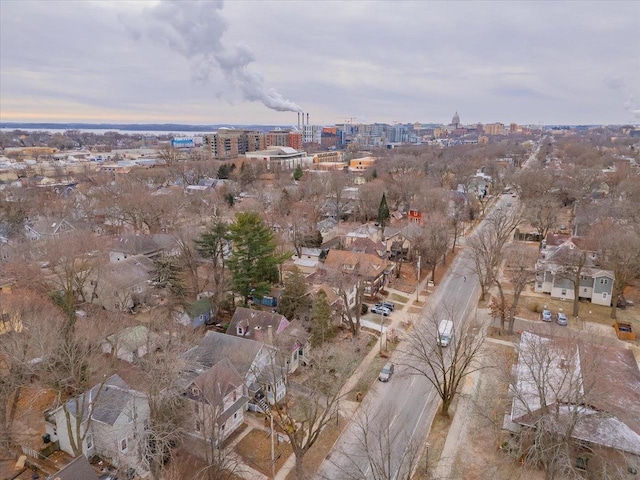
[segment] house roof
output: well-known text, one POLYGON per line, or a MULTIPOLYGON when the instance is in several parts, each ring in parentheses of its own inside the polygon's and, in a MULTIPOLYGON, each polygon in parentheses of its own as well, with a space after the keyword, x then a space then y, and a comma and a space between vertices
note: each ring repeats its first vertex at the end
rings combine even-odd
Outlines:
POLYGON ((557 429, 563 431, 579 412, 579 419, 573 429, 573 436, 578 439, 640 455, 640 371, 631 350, 575 342, 575 340, 546 337, 523 331, 520 346, 520 353, 517 366, 517 393, 512 402, 511 420, 515 423, 534 426, 546 411, 556 411, 557 429), (544 378, 546 396, 542 399, 539 386, 541 371, 545 371, 544 378))
POLYGON ((80 412, 84 421, 90 414, 93 421, 97 421, 109 425, 113 425, 121 414, 128 403, 133 397, 142 394, 133 390, 117 374, 110 377, 102 384, 96 385, 89 390, 78 397, 68 400, 66 404, 67 410, 72 415, 77 417, 80 412))
POLYGON ((184 354, 184 358, 188 361, 209 368, 226 358, 241 375, 246 375, 249 371, 253 362, 263 345, 256 341, 244 338, 212 331, 208 331, 205 336, 197 346, 191 349, 184 354))
POLYGON ((134 351, 145 345, 155 342, 159 337, 158 335, 151 331, 144 325, 135 326, 126 328, 108 336, 106 340, 112 344, 130 351, 134 351))
POLYGON ((74 228, 69 222, 64 219, 55 219, 43 217, 39 217, 37 220, 29 225, 34 231, 41 235, 52 235, 65 231, 74 230, 74 228))
POLYGON ((268 312, 241 307, 237 307, 226 333, 230 335, 238 336, 237 331, 238 327, 241 327, 245 333, 241 337, 262 342, 267 342, 267 336, 268 328, 271 327, 274 335, 281 333, 290 323, 282 314, 268 312))
POLYGON ((98 476, 91 466, 87 459, 83 454, 74 459, 59 471, 46 479, 49 480, 98 480, 98 476))
POLYGON ((207 403, 219 405, 224 402, 224 397, 240 386, 244 384, 243 378, 233 366, 227 358, 221 360, 212 367, 207 370, 196 377, 191 384, 197 387, 207 403))
POLYGON ((211 299, 207 297, 204 297, 192 303, 187 306, 187 310, 188 314, 192 317, 198 316, 204 313, 208 312, 212 310, 212 303, 211 299))
POLYGON ((108 283, 117 290, 127 289, 151 279, 151 275, 155 268, 154 262, 144 255, 136 255, 122 260, 118 262, 111 262, 99 268, 98 277, 108 283))
POLYGON ((364 238, 369 238, 378 234, 380 230, 377 226, 368 223, 359 226, 350 232, 345 236, 349 237, 364 238))
POLYGON ((357 274, 363 277, 376 277, 383 273, 389 262, 371 254, 338 250, 329 250, 329 252, 325 261, 325 266, 330 269, 344 272, 357 274))
POLYGON ((386 248, 384 244, 375 242, 368 238, 355 238, 348 247, 350 251, 369 254, 374 255, 380 257, 379 252, 385 252, 386 248))
POLYGON ((155 253, 159 251, 160 247, 151 236, 143 235, 127 235, 119 238, 116 244, 112 247, 112 251, 122 252, 133 255, 147 255, 155 253))
POLYGON ((158 233, 153 235, 152 239, 161 250, 168 252, 172 250, 178 246, 178 241, 175 235, 169 234, 158 233))

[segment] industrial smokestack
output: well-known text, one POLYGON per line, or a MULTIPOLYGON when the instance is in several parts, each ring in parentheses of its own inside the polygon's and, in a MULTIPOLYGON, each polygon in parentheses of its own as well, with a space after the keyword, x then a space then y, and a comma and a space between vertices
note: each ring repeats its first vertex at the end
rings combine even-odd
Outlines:
POLYGON ((305 114, 307 115, 307 125, 309 125, 309 113, 305 114))
POLYGON ((297 123, 298 131, 300 128, 300 112, 297 112, 298 118, 297 123))
POLYGON ((304 130, 304 124, 305 126, 304 119, 304 113, 303 111, 301 116, 302 118, 302 127, 304 130))

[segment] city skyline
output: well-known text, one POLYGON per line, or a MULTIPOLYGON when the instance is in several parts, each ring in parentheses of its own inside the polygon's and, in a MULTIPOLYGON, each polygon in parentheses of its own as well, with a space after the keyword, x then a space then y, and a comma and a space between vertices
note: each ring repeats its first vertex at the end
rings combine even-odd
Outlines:
POLYGON ((418 122, 447 124, 456 110, 463 124, 497 122, 527 124, 619 124, 640 122, 640 4, 636 2, 272 2, 69 2, 1 1, 0 6, 0 122, 36 122, 242 124, 296 125, 296 110, 309 113, 311 124, 418 122))

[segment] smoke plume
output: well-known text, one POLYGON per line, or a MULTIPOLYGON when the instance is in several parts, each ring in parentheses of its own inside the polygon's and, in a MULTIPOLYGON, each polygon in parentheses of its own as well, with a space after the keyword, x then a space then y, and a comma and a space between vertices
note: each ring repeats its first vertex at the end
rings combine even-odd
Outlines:
POLYGON ((192 78, 199 82, 207 82, 213 69, 221 69, 229 81, 239 89, 245 99, 251 101, 259 101, 269 108, 278 111, 287 111, 302 112, 301 108, 293 102, 285 98, 275 90, 266 86, 264 76, 250 65, 256 60, 253 53, 247 45, 237 45, 232 50, 223 45, 222 38, 229 24, 221 15, 223 1, 200 0, 192 2, 184 2, 173 0, 167 0, 146 9, 142 17, 135 19, 136 23, 123 19, 131 36, 136 39, 146 36, 156 42, 165 45, 190 61, 192 69, 192 78))

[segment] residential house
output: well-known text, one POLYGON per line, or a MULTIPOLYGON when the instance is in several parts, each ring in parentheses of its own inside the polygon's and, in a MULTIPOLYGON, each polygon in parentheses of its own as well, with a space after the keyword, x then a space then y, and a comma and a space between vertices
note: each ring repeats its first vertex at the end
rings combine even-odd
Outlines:
POLYGON ((84 288, 85 298, 92 303, 100 305, 109 311, 123 311, 131 309, 144 302, 145 295, 151 287, 151 283, 155 267, 153 261, 143 255, 136 255, 114 263, 109 263, 94 270, 91 274, 84 288))
POLYGON ((528 433, 531 442, 535 442, 535 432, 541 424, 554 429, 552 433, 563 436, 569 431, 574 443, 567 451, 578 469, 585 470, 590 474, 588 478, 601 478, 598 473, 603 467, 603 462, 620 467, 622 472, 640 471, 640 371, 633 353, 628 349, 578 342, 573 339, 542 336, 523 331, 520 342, 518 362, 513 371, 513 383, 510 389, 513 395, 511 411, 505 417, 503 427, 527 440, 528 433))
POLYGON ((319 248, 302 247, 300 258, 296 255, 293 256, 294 264, 301 272, 306 273, 311 273, 315 271, 320 264, 321 260, 324 256, 323 250, 319 248))
POLYGON ((422 233, 418 222, 411 222, 408 224, 401 228, 389 227, 385 230, 385 250, 388 258, 394 261, 399 261, 408 260, 411 253, 412 244, 414 244, 417 239, 422 233))
POLYGON ((160 257, 162 250, 160 246, 151 236, 145 235, 127 235, 119 238, 114 246, 110 249, 109 256, 110 262, 118 262, 131 257, 139 255, 143 255, 151 260, 154 260, 160 257))
POLYGON ((258 341, 274 347, 279 351, 282 362, 278 362, 286 367, 287 373, 293 373, 302 363, 306 363, 306 356, 310 349, 310 336, 302 326, 300 322, 296 320, 290 322, 287 318, 280 314, 238 307, 235 312, 226 333, 258 341))
POLYGON ((211 324, 215 316, 216 309, 212 303, 212 300, 207 296, 203 296, 203 297, 188 305, 187 306, 180 322, 184 325, 191 325, 191 327, 196 328, 211 324))
POLYGON ((329 271, 351 276, 363 281, 364 283, 364 294, 370 297, 374 296, 386 285, 388 277, 392 272, 395 265, 372 254, 337 250, 332 250, 329 251, 324 263, 324 268, 329 271))
POLYGON ((80 455, 75 458, 65 466, 49 477, 45 480, 100 480, 97 474, 90 464, 87 458, 83 455, 80 455))
POLYGON ((358 281, 356 276, 346 276, 320 267, 320 269, 306 277, 306 281, 312 286, 312 290, 320 288, 325 289, 327 286, 331 292, 340 299, 341 313, 342 308, 345 304, 341 290, 346 298, 346 307, 350 309, 355 308, 356 302, 358 281))
POLYGON ((189 409, 193 424, 193 435, 209 442, 222 442, 238 428, 244 421, 244 414, 249 400, 244 379, 238 372, 228 358, 223 358, 210 368, 203 370, 197 366, 186 371, 184 379, 186 384, 185 395, 190 405, 189 409))
POLYGON ((28 240, 34 241, 57 237, 75 230, 74 226, 64 219, 52 219, 44 217, 40 217, 33 222, 29 221, 25 224, 25 233, 28 240))
POLYGON ((130 363, 136 362, 150 351, 156 349, 159 344, 159 336, 142 325, 129 327, 110 335, 102 342, 101 347, 103 353, 110 354, 114 354, 117 358, 130 363))
POLYGON ((222 360, 227 359, 244 379, 250 401, 249 408, 258 409, 264 408, 264 402, 274 404, 282 400, 286 394, 285 375, 286 370, 283 366, 278 364, 278 356, 277 351, 274 347, 266 345, 257 341, 216 332, 208 331, 199 344, 185 353, 183 357, 187 364, 195 366, 203 372, 207 369, 212 367, 222 360))
POLYGON ((381 229, 377 226, 372 223, 368 223, 360 226, 345 235, 344 240, 344 246, 348 249, 353 242, 357 239, 369 239, 377 244, 382 240, 381 229))
POLYGON ((149 423, 149 405, 145 395, 132 389, 117 375, 113 375, 103 383, 96 385, 80 396, 70 399, 66 403, 51 411, 45 412, 45 429, 53 442, 57 441, 61 450, 73 455, 72 440, 88 458, 96 455, 105 459, 118 468, 133 468, 136 473, 144 478, 148 475, 148 469, 142 455, 142 449, 149 423))
POLYGON ((346 249, 350 251, 369 254, 382 258, 386 258, 386 250, 384 242, 375 242, 369 238, 355 238, 349 245, 346 249))
POLYGON ((579 288, 579 298, 589 299, 594 304, 610 306, 612 301, 613 287, 615 276, 613 272, 599 267, 596 252, 586 250, 581 238, 556 234, 548 234, 546 239, 542 243, 541 256, 536 265, 537 274, 534 289, 536 293, 548 293, 551 297, 570 300, 574 300, 575 262, 568 261, 583 253, 584 256, 583 265, 580 273, 579 288))

